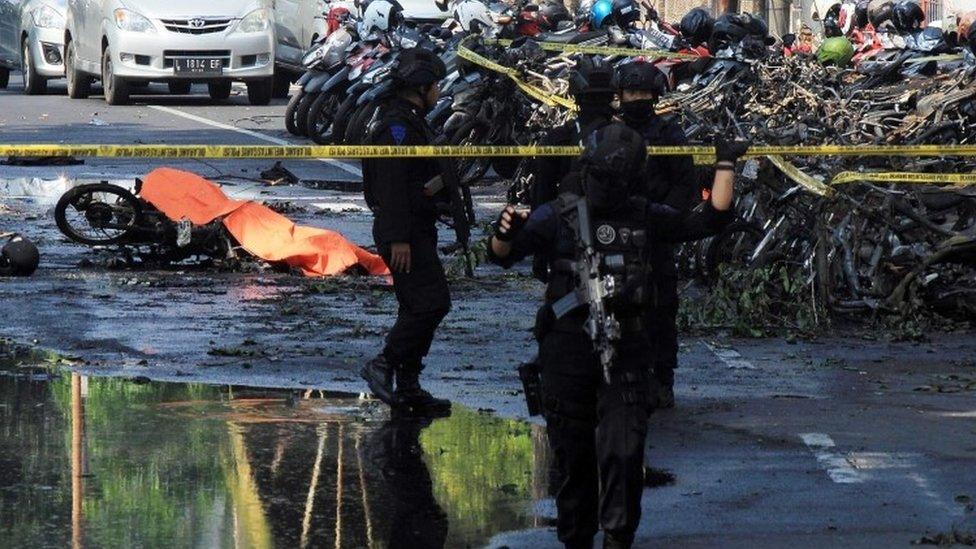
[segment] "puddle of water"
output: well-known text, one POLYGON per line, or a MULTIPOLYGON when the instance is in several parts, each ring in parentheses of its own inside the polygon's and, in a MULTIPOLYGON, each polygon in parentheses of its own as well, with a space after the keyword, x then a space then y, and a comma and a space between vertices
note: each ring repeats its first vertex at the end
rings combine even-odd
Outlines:
POLYGON ((54 372, 37 365, 36 356, 13 356, 0 343, 0 547, 130 547, 134 546, 211 547, 458 547, 482 545, 496 533, 544 525, 546 520, 533 515, 534 504, 546 497, 547 448, 541 427, 487 416, 455 405, 453 416, 431 422, 392 420, 373 403, 342 395, 187 384, 143 383, 54 372))

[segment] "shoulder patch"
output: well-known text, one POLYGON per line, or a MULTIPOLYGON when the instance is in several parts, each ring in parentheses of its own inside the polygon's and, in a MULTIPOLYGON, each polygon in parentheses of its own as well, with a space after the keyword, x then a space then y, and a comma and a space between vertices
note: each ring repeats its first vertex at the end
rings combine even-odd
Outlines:
POLYGON ((407 133, 407 129, 404 125, 397 124, 390 126, 390 129, 393 140, 396 145, 402 145, 406 137, 407 133))

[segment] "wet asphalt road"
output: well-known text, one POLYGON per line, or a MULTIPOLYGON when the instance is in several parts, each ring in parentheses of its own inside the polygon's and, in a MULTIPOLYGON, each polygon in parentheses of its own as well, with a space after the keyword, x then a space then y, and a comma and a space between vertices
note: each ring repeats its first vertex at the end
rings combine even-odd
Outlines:
MULTIPOLYGON (((677 409, 658 413, 652 419, 648 463, 675 474, 675 484, 646 490, 640 547, 900 547, 940 534, 976 532, 976 342, 971 333, 935 334, 927 343, 893 342, 855 330, 840 330, 816 341, 790 344, 780 339, 740 340, 716 334, 683 338, 677 409)), ((56 196, 40 189, 32 200, 0 200, 0 230, 21 230, 40 242, 45 259, 40 273, 30 280, 0 280, 0 335, 56 349, 83 362, 77 365, 87 373, 170 380, 361 391, 356 366, 377 350, 395 303, 383 281, 360 279, 316 281, 274 273, 205 273, 193 269, 141 272, 77 266, 84 260, 99 260, 90 250, 64 242, 48 213, 56 196)), ((257 144, 270 141, 213 124, 242 128, 290 142, 282 127, 283 103, 254 109, 239 94, 222 106, 211 106, 205 98, 137 97, 134 107, 107 107, 99 96, 76 102, 55 94, 37 98, 20 96, 16 86, 0 93, 0 142, 196 143, 257 144)), ((426 373, 434 393, 511 418, 525 415, 513 367, 533 350, 529 331, 540 287, 525 277, 482 266, 475 280, 453 282, 455 306, 433 348, 426 373)), ((236 197, 293 200, 307 208, 296 221, 340 230, 356 242, 369 244, 369 221, 359 195, 294 187, 269 189, 247 180, 228 178, 227 191, 236 197)), ((68 175, 123 177, 145 172, 145 162, 89 161, 68 175)), ((181 164, 207 176, 251 177, 268 162, 181 164)), ((290 167, 306 179, 348 179, 355 167, 303 161, 290 167)), ((544 529, 498 535, 492 545, 555 547, 553 532, 544 529)), ((0 167, 0 180, 56 174, 58 170, 0 167)), ((484 218, 498 205, 497 188, 478 196, 484 218)), ((542 516, 553 515, 551 502, 535 510, 542 516)))

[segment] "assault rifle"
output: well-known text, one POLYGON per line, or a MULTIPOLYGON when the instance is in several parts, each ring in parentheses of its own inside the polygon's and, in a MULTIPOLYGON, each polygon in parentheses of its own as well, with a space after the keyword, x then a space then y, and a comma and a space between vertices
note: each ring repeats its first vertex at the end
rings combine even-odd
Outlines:
POLYGON ((578 245, 577 258, 574 264, 576 283, 576 289, 554 303, 552 309, 557 319, 584 305, 588 307, 589 315, 584 325, 584 329, 590 337, 599 356, 606 383, 610 384, 610 370, 616 357, 616 343, 620 338, 620 325, 613 313, 608 310, 607 299, 616 293, 614 278, 609 275, 601 276, 600 269, 604 257, 596 251, 588 203, 585 198, 579 198, 571 208, 575 210, 575 227, 578 245))

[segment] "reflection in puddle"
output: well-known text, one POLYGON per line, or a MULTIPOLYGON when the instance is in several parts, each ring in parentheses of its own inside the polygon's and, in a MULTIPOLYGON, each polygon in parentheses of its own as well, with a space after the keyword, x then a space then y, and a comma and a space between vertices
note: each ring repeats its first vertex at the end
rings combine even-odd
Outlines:
POLYGON ((86 378, 74 373, 46 378, 33 369, 0 366, 0 547, 40 546, 107 547, 439 547, 478 546, 498 532, 542 525, 545 520, 532 516, 533 502, 546 497, 546 444, 540 427, 494 418, 456 406, 452 417, 434 421, 392 420, 374 404, 336 395, 158 383, 140 384, 112 378, 86 378))

